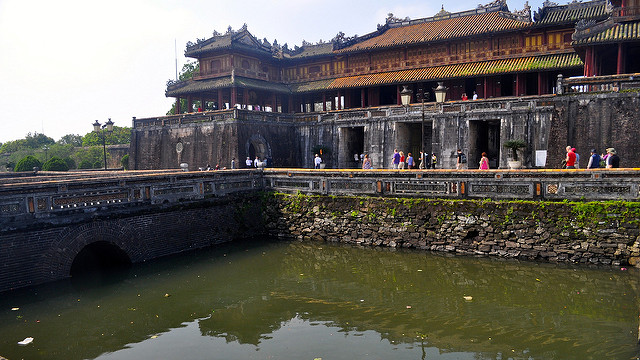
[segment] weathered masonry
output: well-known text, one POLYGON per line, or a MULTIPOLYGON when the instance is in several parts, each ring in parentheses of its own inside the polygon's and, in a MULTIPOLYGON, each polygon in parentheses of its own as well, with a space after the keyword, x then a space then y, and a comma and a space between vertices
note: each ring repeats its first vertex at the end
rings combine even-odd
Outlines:
POLYGON ((269 235, 299 239, 318 239, 351 243, 509 257, 548 261, 563 261, 604 264, 636 264, 640 255, 640 172, 634 170, 500 171, 325 171, 284 169, 186 172, 141 172, 44 175, 0 179, 0 291, 66 278, 90 255, 102 260, 133 263, 246 237, 269 235))
POLYGON ((637 125, 640 115, 640 82, 627 76, 561 81, 564 95, 554 95, 451 102, 443 104, 429 103, 424 105, 390 106, 309 114, 287 114, 236 109, 142 119, 134 119, 130 153, 131 169, 177 169, 181 163, 188 163, 192 170, 210 164, 230 168, 233 157, 242 168, 246 157, 266 159, 270 166, 312 168, 314 154, 323 149, 322 158, 328 168, 352 168, 361 166, 354 159, 354 154, 369 154, 375 169, 389 168, 394 148, 412 154, 417 159, 422 146, 427 153, 436 153, 439 160, 438 168, 455 168, 456 151, 459 147, 467 154, 470 168, 477 168, 482 152, 487 152, 491 168, 506 168, 510 152, 502 146, 507 140, 522 139, 527 145, 520 157, 526 167, 558 168, 566 155, 564 148, 571 144, 585 160, 593 147, 602 152, 610 146, 617 149, 623 167, 640 167, 640 158, 634 155, 640 152, 640 129, 637 125), (608 93, 581 93, 586 90, 608 89, 608 93), (547 155, 541 164, 535 157, 541 152, 547 155))

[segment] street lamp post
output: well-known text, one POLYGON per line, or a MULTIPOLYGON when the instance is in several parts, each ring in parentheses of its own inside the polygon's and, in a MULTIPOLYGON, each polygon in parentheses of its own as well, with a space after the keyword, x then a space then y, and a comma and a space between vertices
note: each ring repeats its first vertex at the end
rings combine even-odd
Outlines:
POLYGON ((93 123, 94 131, 102 138, 103 146, 104 169, 107 170, 106 149, 106 133, 112 134, 113 130, 114 121, 113 123, 110 118, 104 125, 100 124, 98 120, 95 120, 95 123, 93 123))

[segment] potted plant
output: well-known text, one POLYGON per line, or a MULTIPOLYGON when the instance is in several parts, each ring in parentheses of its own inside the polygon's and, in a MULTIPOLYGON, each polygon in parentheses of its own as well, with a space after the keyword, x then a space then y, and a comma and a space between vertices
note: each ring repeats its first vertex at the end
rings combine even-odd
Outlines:
POLYGON ((514 139, 508 141, 503 144, 504 147, 511 150, 512 157, 508 158, 508 165, 510 169, 517 169, 522 167, 522 162, 518 158, 518 151, 525 148, 526 144, 524 140, 520 139, 514 139))

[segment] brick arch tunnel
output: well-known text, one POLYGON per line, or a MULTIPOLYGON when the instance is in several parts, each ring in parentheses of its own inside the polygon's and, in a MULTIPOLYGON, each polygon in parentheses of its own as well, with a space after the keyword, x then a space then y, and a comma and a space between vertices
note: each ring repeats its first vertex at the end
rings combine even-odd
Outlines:
POLYGON ((104 271, 127 268, 133 263, 140 261, 140 244, 128 230, 127 226, 118 222, 105 221, 88 223, 68 228, 52 243, 43 263, 43 271, 50 280, 58 280, 89 272, 104 271))

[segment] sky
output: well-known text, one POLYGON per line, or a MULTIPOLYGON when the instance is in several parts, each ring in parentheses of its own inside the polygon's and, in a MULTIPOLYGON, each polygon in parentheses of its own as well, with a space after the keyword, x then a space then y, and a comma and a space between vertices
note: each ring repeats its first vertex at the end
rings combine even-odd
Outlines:
MULTIPOLYGON (((29 133, 42 133, 57 140, 67 134, 85 134, 90 131, 95 120, 104 123, 109 117, 118 126, 132 126, 132 117, 143 118, 165 115, 175 100, 164 96, 167 80, 174 79, 184 63, 191 60, 183 57, 187 42, 210 38, 215 30, 223 34, 230 25, 235 31, 246 23, 250 32, 259 39, 277 40, 279 44, 287 43, 290 47, 301 46, 303 40, 314 43, 320 40, 328 41, 341 31, 347 36, 362 35, 375 31, 378 24, 383 24, 389 12, 400 18, 408 17, 415 19, 433 16, 444 6, 446 11, 455 12, 473 9, 492 0, 465 0, 450 1, 414 0, 393 1, 385 0, 246 0, 242 1, 198 0, 0 0, 0 143, 23 138, 29 133)), ((507 0, 510 11, 523 9, 525 0, 507 0)), ((533 13, 542 7, 543 0, 528 1, 533 13)))

